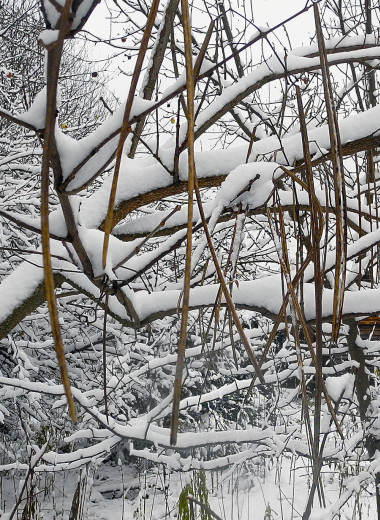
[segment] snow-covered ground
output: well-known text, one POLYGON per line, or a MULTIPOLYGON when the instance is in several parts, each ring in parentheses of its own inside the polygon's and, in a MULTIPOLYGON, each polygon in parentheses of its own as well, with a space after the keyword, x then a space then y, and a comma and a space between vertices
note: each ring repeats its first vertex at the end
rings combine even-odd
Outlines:
MULTIPOLYGON (((39 508, 37 516, 25 517, 29 520, 39 519, 50 520, 68 519, 73 520, 158 520, 178 518, 178 498, 184 487, 198 478, 194 473, 167 472, 162 466, 144 467, 145 463, 138 464, 103 464, 97 468, 93 466, 85 471, 62 474, 50 474, 39 479, 36 489, 39 508), (82 483, 79 499, 79 516, 70 516, 75 490, 80 479, 82 483)), ((311 470, 307 460, 289 455, 282 455, 277 459, 260 458, 232 468, 206 473, 208 505, 217 518, 224 520, 294 520, 302 518, 311 482, 311 470)), ((376 517, 376 502, 373 485, 357 487, 346 504, 344 482, 364 470, 364 466, 345 467, 344 472, 337 464, 324 467, 321 478, 324 492, 325 508, 321 507, 317 497, 310 520, 327 520, 331 518, 371 520, 376 517), (343 505, 338 516, 333 516, 338 510, 338 505, 343 505)), ((1 477, 1 506, 8 512, 0 516, 1 520, 8 520, 14 504, 14 497, 18 497, 24 481, 16 474, 1 477)), ((199 507, 195 506, 195 518, 210 520, 207 516, 201 517, 199 507)), ((25 504, 25 499, 21 502, 19 518, 23 518, 21 514, 25 504)), ((193 497, 197 499, 196 486, 193 497)))

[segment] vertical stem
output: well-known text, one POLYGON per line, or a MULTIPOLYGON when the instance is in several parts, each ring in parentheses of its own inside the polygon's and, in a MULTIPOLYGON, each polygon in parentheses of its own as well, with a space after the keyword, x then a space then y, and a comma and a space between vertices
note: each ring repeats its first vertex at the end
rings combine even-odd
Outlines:
POLYGON ((108 291, 105 295, 104 308, 103 324, 103 328, 102 347, 103 374, 103 390, 104 398, 105 414, 107 419, 107 423, 109 423, 108 405, 107 390, 107 351, 106 353, 107 342, 106 338, 107 332, 107 324, 108 306, 109 294, 108 291))
POLYGON ((41 237, 43 257, 44 282, 52 332, 61 377, 68 403, 70 416, 76 423, 76 412, 70 386, 59 321, 51 259, 49 223, 49 174, 52 152, 55 146, 55 125, 57 110, 56 102, 58 86, 58 79, 64 39, 69 26, 71 0, 66 0, 59 23, 59 34, 55 47, 48 51, 47 68, 47 88, 46 113, 41 174, 41 237))
POLYGON ((321 270, 320 247, 320 241, 323 228, 323 222, 320 211, 319 204, 316 197, 312 167, 308 141, 308 135, 300 88, 296 87, 297 98, 300 121, 300 127, 302 139, 306 170, 306 178, 308 186, 311 211, 310 215, 311 225, 312 245, 314 269, 314 285, 316 321, 316 329, 315 334, 316 344, 315 367, 315 395, 314 434, 312 450, 313 460, 313 484, 309 498, 309 503, 312 504, 313 498, 319 479, 320 472, 322 464, 319 448, 320 438, 320 427, 323 377, 322 370, 323 361, 322 356, 323 341, 322 330, 322 308, 323 278, 321 270))
POLYGON ((318 45, 327 115, 330 140, 333 171, 334 190, 336 211, 336 259, 335 266, 334 299, 331 342, 335 344, 338 339, 343 307, 346 273, 347 228, 346 224, 347 220, 347 215, 345 185, 343 161, 341 150, 341 145, 337 115, 333 100, 333 91, 329 74, 329 69, 319 13, 318 4, 313 5, 318 45))
POLYGON ((186 77, 187 99, 187 109, 186 113, 188 128, 187 134, 188 152, 188 204, 187 235, 185 269, 182 312, 180 334, 178 348, 173 395, 172 420, 170 441, 171 445, 175 445, 177 440, 179 413, 179 407, 181 396, 182 378, 184 366, 186 342, 190 292, 191 264, 192 236, 193 207, 194 197, 195 171, 194 142, 194 82, 192 58, 191 28, 190 21, 188 0, 181 0, 182 15, 185 47, 186 77))
MULTIPOLYGON (((376 107, 376 99, 375 95, 376 87, 376 83, 375 70, 367 65, 366 67, 367 81, 367 93, 368 97, 367 102, 370 107, 376 107)), ((366 28, 366 34, 371 36, 372 32, 372 21, 371 4, 371 0, 365 0, 365 6, 366 28)))

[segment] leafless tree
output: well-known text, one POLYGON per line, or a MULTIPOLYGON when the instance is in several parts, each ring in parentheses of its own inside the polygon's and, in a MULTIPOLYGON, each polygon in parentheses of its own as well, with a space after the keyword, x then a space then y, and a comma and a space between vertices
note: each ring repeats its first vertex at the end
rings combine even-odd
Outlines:
MULTIPOLYGON (((21 401, 21 414, 30 417, 30 397, 39 394, 34 420, 46 419, 43 403, 55 403, 51 421, 69 424, 62 412, 67 398, 70 416, 78 425, 68 441, 79 445, 71 453, 45 452, 40 462, 67 469, 101 456, 127 439, 131 454, 174 467, 214 468, 286 449, 312 460, 312 485, 303 518, 309 519, 316 491, 323 505, 323 488, 320 475, 324 464, 344 457, 349 465, 363 445, 368 455, 368 474, 359 483, 380 482, 374 454, 378 448, 377 346, 357 336, 357 327, 375 327, 380 309, 378 247, 379 240, 377 67, 379 58, 377 12, 370 2, 310 2, 276 27, 255 27, 252 7, 200 1, 113 2, 109 7, 116 30, 106 42, 88 23, 97 2, 41 0, 45 28, 36 39, 26 82, 15 71, 22 38, 9 21, 2 37, 13 67, 1 68, 2 159, 0 166, 4 176, 0 214, 3 230, 0 334, 6 362, 0 380, 4 397, 21 401), (116 59, 127 58, 120 68, 130 83, 125 100, 117 108, 87 86, 100 74, 66 58, 78 37, 86 47, 108 44, 116 59), (310 45, 294 49, 287 24, 313 12, 316 36, 310 45), (183 430, 200 420, 194 407, 201 407, 215 418, 215 429, 209 422, 190 433, 183 430), (222 445, 205 461, 202 447, 222 445), (133 448, 134 440, 157 449, 133 448), (282 415, 290 404, 298 411, 282 415), (177 449, 178 458, 169 457, 168 450, 177 449), (6 134, 22 136, 13 142, 6 134), (261 419, 252 411, 260 406, 261 419), (44 61, 46 85, 41 70, 44 61)), ((355 486, 347 484, 346 501, 355 486)))

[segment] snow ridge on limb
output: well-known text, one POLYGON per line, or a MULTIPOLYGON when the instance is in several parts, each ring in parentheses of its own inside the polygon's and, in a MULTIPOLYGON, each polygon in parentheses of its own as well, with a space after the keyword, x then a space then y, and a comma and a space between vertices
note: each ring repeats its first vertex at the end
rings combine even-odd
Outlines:
MULTIPOLYGON (((95 8, 100 2, 100 0, 71 0, 69 23, 67 25, 66 39, 72 37, 82 29, 95 8)), ((48 29, 58 29, 59 20, 62 7, 56 0, 41 0, 41 7, 45 22, 48 29)))
MULTIPOLYGON (((116 113, 97 130, 81 141, 70 142, 70 148, 79 150, 75 154, 63 153, 69 142, 65 146, 66 136, 59 137, 61 132, 57 130, 57 140, 62 151, 65 176, 61 189, 69 193, 77 193, 89 185, 106 167, 114 156, 118 140, 114 137, 120 132, 123 109, 120 107, 116 113), (94 165, 98 166, 94 172, 94 165)), ((296 55, 287 60, 286 65, 276 57, 272 57, 268 62, 261 65, 254 71, 250 75, 246 76, 230 87, 226 88, 218 98, 205 109, 197 119, 195 134, 197 138, 226 113, 231 109, 230 105, 234 106, 267 83, 284 77, 290 74, 299 74, 316 70, 320 68, 319 57, 311 58, 296 55)), ((336 65, 345 63, 369 61, 380 57, 379 47, 364 48, 357 50, 334 54, 329 57, 329 65, 336 65)), ((131 125, 177 95, 185 86, 184 82, 180 87, 156 103, 136 97, 131 110, 129 125, 131 125)), ((181 135, 186 136, 186 123, 181 130, 181 135)))
MULTIPOLYGON (((129 213, 141 206, 159 199, 163 196, 168 196, 184 192, 186 188, 187 168, 185 158, 180 160, 180 179, 184 182, 173 185, 171 177, 158 162, 151 164, 144 159, 133 159, 133 171, 127 175, 121 175, 115 203, 116 207, 114 224, 123 219, 129 213)), ((374 147, 379 141, 380 127, 378 123, 380 108, 378 106, 363 113, 353 115, 339 121, 339 127, 342 145, 342 155, 347 156, 374 147)), ((243 147, 234 147, 223 150, 202 152, 196 153, 196 163, 200 186, 222 182, 239 164, 243 164, 246 151, 243 147)), ((253 143, 251 159, 256 160, 258 164, 276 154, 276 161, 281 165, 291 167, 292 171, 300 171, 303 167, 303 153, 301 135, 298 133, 292 136, 286 137, 279 140, 275 135, 253 143), (292 167, 295 162, 297 166, 292 167)), ((108 179, 94 194, 84 201, 81 211, 88 227, 101 227, 105 217, 106 209, 104 201, 110 188, 108 179)), ((321 163, 330 159, 330 142, 327 124, 309 131, 309 143, 313 166, 321 163)), ((131 170, 130 159, 123 157, 122 170, 131 170)))
MULTIPOLYGON (((281 278, 277 274, 256 280, 239 282, 239 287, 234 290, 234 302, 237 308, 251 310, 275 320, 282 303, 281 288, 281 278)), ((142 325, 171 314, 177 313, 180 290, 170 290, 162 292, 150 293, 140 290, 133 298, 133 303, 141 321, 142 325)), ((347 292, 342 315, 346 317, 368 315, 375 315, 380 312, 380 305, 379 300, 380 289, 368 289, 362 291, 347 292)), ((219 288, 219 284, 211 284, 204 287, 198 287, 191 290, 190 299, 190 309, 196 309, 205 308, 213 305, 219 288)), ((308 322, 313 322, 315 315, 313 299, 313 283, 304 283, 303 288, 305 296, 305 317, 308 322)), ((327 321, 332 318, 333 308, 333 293, 331 289, 325 289, 323 297, 323 318, 327 321)))
MULTIPOLYGON (((41 259, 41 255, 32 255, 11 274, 0 283, 0 300, 5 303, 1 306, 0 322, 2 339, 19 321, 21 312, 24 317, 44 303, 44 293, 42 285, 43 277, 41 259)), ((259 280, 239 283, 239 288, 235 290, 234 297, 237 307, 260 311, 269 316, 275 317, 282 301, 279 289, 280 278, 276 275, 259 280), (267 301, 260 297, 266 286, 267 301), (247 294, 256 294, 257 298, 246 299, 247 294)), ((180 290, 166 291, 151 293, 140 291, 133 296, 133 303, 143 325, 167 314, 175 314, 180 290)), ((96 302, 99 297, 99 291, 78 268, 71 263, 52 259, 58 286, 65 281, 82 290, 96 302)), ((379 293, 377 289, 368 290, 361 292, 347 292, 348 303, 344 307, 344 315, 359 316, 366 313, 373 314, 380 311, 380 306, 375 303, 379 293), (354 305, 359 297, 362 306, 355 314, 354 305)), ((218 284, 191 289, 190 308, 203 308, 212 304, 218 290, 218 284)), ((347 259, 354 259, 380 241, 380 228, 367 234, 348 246, 347 259)), ((119 320, 129 326, 133 323, 119 304, 111 297, 111 313, 119 320)), ((145 254, 146 260, 135 258, 130 265, 133 273, 139 266, 142 272, 144 263, 153 263, 160 254, 159 251, 145 254)), ((134 249, 136 245, 131 245, 123 252, 115 240, 113 247, 117 253, 114 262, 115 267, 119 257, 134 249)), ((335 252, 330 252, 325 263, 326 272, 334 268, 335 261, 335 252)), ((313 268, 309 266, 305 272, 305 287, 312 289, 308 284, 313 278, 313 268)), ((307 319, 313 321, 312 307, 308 306, 306 312, 307 319)), ((164 252, 170 247, 170 241, 161 246, 164 252)), ((54 251, 60 254, 65 254, 64 248, 54 251)), ((331 300, 331 294, 327 291, 326 301, 331 300)), ((181 230, 178 235, 183 239, 185 233, 181 230)), ((101 236, 97 241, 99 250, 101 246, 101 236)), ((323 317, 327 318, 331 315, 327 310, 323 317)), ((175 240, 176 236, 169 240, 175 240)))

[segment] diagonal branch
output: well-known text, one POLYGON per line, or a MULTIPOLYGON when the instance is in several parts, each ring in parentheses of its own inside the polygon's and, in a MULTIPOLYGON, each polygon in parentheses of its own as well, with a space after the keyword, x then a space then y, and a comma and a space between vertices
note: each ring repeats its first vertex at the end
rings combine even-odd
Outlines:
POLYGON ((131 84, 124 112, 123 123, 120 132, 119 140, 116 155, 116 161, 111 189, 106 219, 104 225, 104 238, 102 260, 103 270, 106 266, 107 254, 109 242, 109 238, 112 227, 114 207, 118 180, 120 169, 123 147, 126 139, 130 131, 130 127, 129 118, 140 74, 154 23, 159 5, 159 0, 153 0, 153 2, 144 32, 134 70, 131 84))

